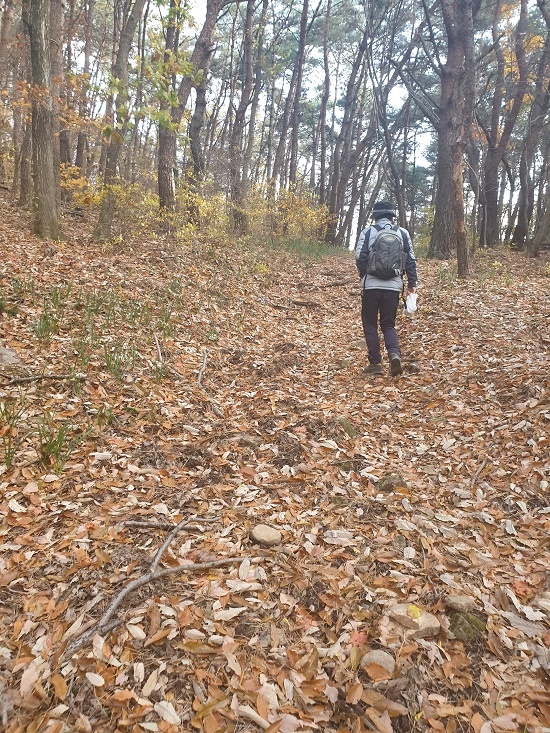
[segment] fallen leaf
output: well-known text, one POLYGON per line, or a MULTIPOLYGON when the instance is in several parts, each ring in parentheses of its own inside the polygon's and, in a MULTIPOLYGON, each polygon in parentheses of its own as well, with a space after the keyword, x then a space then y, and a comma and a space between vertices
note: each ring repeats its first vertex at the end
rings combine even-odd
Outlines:
POLYGON ((157 714, 165 721, 173 725, 181 725, 181 719, 174 708, 171 702, 166 701, 162 701, 154 704, 154 709, 157 714))

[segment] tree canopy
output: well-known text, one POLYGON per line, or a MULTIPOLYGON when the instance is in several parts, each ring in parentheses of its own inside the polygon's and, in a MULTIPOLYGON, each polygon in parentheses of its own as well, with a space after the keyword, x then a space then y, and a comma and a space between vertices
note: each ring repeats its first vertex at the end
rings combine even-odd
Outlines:
MULTIPOLYGON (((394 198, 402 222, 425 240, 431 257, 444 258, 458 254, 461 274, 468 274, 468 257, 474 249, 509 242, 535 256, 547 239, 549 214, 547 117, 549 104, 550 12, 547 1, 437 0, 430 5, 409 0, 321 0, 299 3, 292 0, 210 0, 197 8, 179 0, 113 2, 100 0, 36 1, 1 0, 0 80, 2 84, 1 173, 3 183, 23 205, 55 213, 55 206, 38 204, 49 192, 57 190, 57 201, 97 207, 96 238, 109 240, 121 203, 132 186, 144 197, 157 199, 159 215, 168 231, 204 227, 213 216, 235 235, 284 237, 293 232, 300 207, 309 213, 298 227, 302 235, 340 245, 352 245, 377 195, 394 198), (51 186, 30 175, 37 150, 51 158, 51 186), (32 12, 35 8, 44 22, 42 49, 36 43, 32 12), (47 124, 39 123, 39 113, 47 110, 47 124)), ((36 224, 45 236, 58 236, 54 224, 36 224)))

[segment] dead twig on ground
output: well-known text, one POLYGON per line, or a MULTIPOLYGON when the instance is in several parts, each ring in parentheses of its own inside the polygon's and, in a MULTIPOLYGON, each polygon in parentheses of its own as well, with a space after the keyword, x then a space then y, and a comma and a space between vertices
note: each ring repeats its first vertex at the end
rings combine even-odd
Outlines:
POLYGON ((204 373, 206 369, 208 355, 208 351, 206 348, 204 351, 203 358, 203 362, 198 374, 198 378, 197 379, 199 387, 202 387, 202 380, 204 373))
POLYGON ((315 285, 316 289, 327 289, 327 288, 343 286, 348 285, 357 281, 357 278, 349 278, 349 279, 327 283, 322 285, 315 285))
POLYGON ((154 336, 158 357, 159 362, 162 364, 163 362, 163 358, 158 338, 156 334, 154 336))
POLYGON ((84 375, 79 374, 75 375, 71 374, 64 374, 60 375, 34 375, 26 377, 20 377, 14 378, 5 383, 2 387, 5 387, 29 383, 46 380, 57 381, 68 380, 73 379, 79 381, 85 381, 87 377, 84 375))
POLYGON ((304 307, 315 308, 319 307, 319 303, 312 301, 291 300, 291 303, 298 306, 304 307))
MULTIPOLYGON (((133 520, 127 520, 122 523, 125 527, 148 528, 153 528, 167 530, 172 530, 178 527, 171 522, 161 522, 133 520)), ((198 523, 212 523, 218 521, 217 519, 197 518, 191 521, 198 523)))
POLYGON ((232 557, 208 562, 174 566, 159 570, 158 567, 164 553, 179 532, 194 522, 201 521, 201 518, 192 517, 183 520, 174 527, 152 559, 148 572, 130 582, 112 599, 107 608, 99 620, 70 642, 60 658, 70 656, 90 642, 96 634, 102 635, 112 630, 124 622, 123 618, 113 620, 112 616, 127 596, 144 585, 171 574, 191 572, 198 570, 214 568, 242 562, 243 557, 232 557))
POLYGON ((206 390, 202 384, 202 379, 206 369, 207 363, 208 354, 208 350, 205 348, 203 356, 203 362, 198 374, 198 378, 197 379, 198 385, 203 392, 206 399, 210 405, 211 409, 217 416, 222 418, 225 417, 222 411, 214 401, 208 394, 206 390))
POLYGON ((470 482, 470 490, 473 490, 475 484, 479 476, 487 463, 487 458, 485 458, 480 465, 476 471, 473 475, 470 482))

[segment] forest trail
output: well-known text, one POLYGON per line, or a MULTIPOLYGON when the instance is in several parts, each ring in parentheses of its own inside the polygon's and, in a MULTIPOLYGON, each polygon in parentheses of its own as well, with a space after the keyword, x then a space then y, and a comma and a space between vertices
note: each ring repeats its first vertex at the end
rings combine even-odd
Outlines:
POLYGON ((469 281, 457 282, 449 264, 419 260, 419 310, 412 318, 400 314, 397 325, 406 369, 404 377, 365 378, 357 276, 351 254, 304 260, 284 252, 197 243, 180 248, 153 239, 108 250, 88 244, 89 224, 78 222, 65 243, 45 246, 29 237, 27 218, 3 202, 0 226, 0 344, 20 361, 0 366, 0 404, 22 407, 7 437, 5 411, 0 450, 14 450, 0 470, 0 713, 8 731, 254 731, 474 731, 478 733, 549 729, 550 584, 549 505, 550 436, 548 254, 533 263, 514 253, 482 254, 469 281), (124 623, 63 659, 63 647, 92 625, 129 580, 144 574, 167 533, 150 525, 174 525, 191 515, 215 520, 178 533, 162 557, 161 567, 239 558, 227 567, 171 575, 128 596, 117 611, 124 623), (262 522, 281 532, 282 544, 265 550, 251 541, 249 531, 262 522), (396 471, 403 478, 388 485, 378 479, 396 471), (368 651, 386 651, 396 666, 383 656, 365 657, 368 651), (58 374, 61 379, 16 380, 58 374))

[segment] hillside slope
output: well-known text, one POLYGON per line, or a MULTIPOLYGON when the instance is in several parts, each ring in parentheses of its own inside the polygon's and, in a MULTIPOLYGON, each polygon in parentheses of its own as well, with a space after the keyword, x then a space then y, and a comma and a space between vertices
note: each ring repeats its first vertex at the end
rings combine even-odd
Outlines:
POLYGON ((549 659, 550 654, 549 495, 550 444, 548 259, 532 262, 517 254, 491 253, 478 259, 472 280, 457 283, 449 264, 420 262, 419 310, 413 317, 399 316, 398 327, 407 372, 400 378, 365 378, 356 271, 350 254, 305 261, 286 253, 197 243, 181 250, 149 235, 141 244, 105 250, 89 243, 87 222, 78 223, 65 243, 45 246, 28 235, 28 220, 3 201, 0 225, 0 516, 0 713, 7 731, 305 731, 539 731, 550 728, 549 659), (267 548, 252 540, 249 532, 261 522, 281 532, 281 543, 267 548), (146 581, 125 596, 121 590, 138 577, 146 581))

